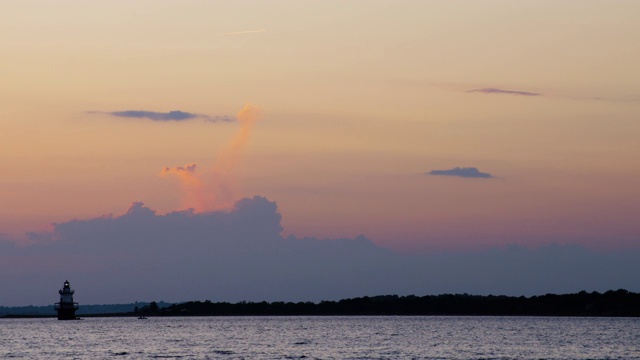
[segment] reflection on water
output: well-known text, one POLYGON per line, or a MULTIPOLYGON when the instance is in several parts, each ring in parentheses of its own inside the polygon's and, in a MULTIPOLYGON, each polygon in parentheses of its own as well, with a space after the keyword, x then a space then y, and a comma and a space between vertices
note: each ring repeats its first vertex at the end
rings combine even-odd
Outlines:
POLYGON ((60 321, 53 319, 0 319, 0 358, 37 359, 47 358, 60 359, 140 359, 163 358, 198 359, 426 359, 640 359, 640 318, 546 318, 524 317, 196 317, 192 318, 150 318, 144 321, 133 318, 90 318, 80 321, 60 321))

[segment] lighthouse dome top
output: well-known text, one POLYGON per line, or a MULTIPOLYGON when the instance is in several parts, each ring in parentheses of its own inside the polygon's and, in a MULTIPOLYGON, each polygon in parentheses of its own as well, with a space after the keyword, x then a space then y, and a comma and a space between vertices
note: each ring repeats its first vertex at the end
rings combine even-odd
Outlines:
POLYGON ((67 279, 64 283, 63 288, 59 290, 59 292, 61 295, 65 294, 70 295, 68 294, 73 294, 74 292, 75 291, 70 288, 70 284, 68 280, 67 279))

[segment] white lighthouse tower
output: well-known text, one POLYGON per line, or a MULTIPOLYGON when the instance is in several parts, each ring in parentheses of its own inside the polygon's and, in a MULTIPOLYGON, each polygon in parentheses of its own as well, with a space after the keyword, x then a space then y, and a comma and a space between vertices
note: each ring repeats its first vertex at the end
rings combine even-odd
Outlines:
POLYGON ((55 308, 58 313, 58 320, 76 320, 75 312, 79 307, 77 302, 74 302, 73 299, 74 290, 71 289, 68 281, 65 281, 63 287, 59 292, 60 296, 60 302, 55 303, 55 308))

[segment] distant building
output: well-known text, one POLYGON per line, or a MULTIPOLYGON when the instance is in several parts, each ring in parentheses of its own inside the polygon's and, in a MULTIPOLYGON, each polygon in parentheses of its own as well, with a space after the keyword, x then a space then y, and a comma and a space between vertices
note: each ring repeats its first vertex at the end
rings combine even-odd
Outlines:
POLYGON ((63 287, 59 292, 60 296, 60 302, 56 303, 54 307, 58 314, 58 320, 76 320, 75 311, 79 309, 78 303, 73 301, 74 290, 71 289, 68 281, 65 281, 63 287))

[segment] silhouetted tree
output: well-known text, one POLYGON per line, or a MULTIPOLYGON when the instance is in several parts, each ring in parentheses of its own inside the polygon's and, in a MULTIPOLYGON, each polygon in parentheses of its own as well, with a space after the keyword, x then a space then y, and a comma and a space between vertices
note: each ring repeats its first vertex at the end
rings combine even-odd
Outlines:
POLYGON ((155 301, 153 301, 149 304, 148 308, 150 313, 155 313, 159 311, 159 307, 155 301))

